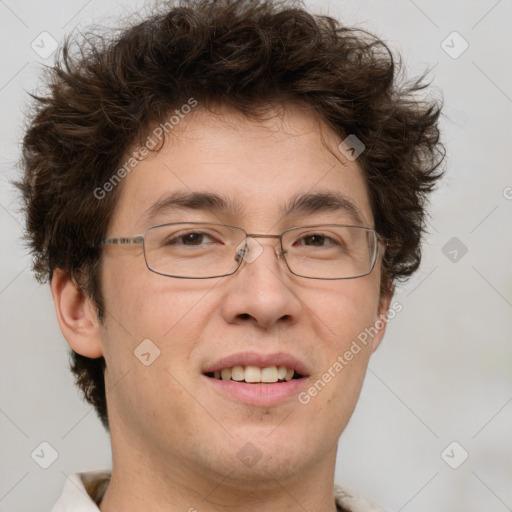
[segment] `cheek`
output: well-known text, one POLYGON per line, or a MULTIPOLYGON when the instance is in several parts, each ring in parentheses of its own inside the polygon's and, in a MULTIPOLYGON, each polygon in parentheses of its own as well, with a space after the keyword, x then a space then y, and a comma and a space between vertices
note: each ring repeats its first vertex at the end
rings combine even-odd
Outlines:
POLYGON ((318 329, 323 332, 331 350, 342 350, 361 333, 374 324, 378 318, 378 307, 379 303, 378 286, 374 283, 379 280, 377 274, 375 278, 369 279, 367 277, 350 280, 340 281, 338 286, 329 288, 325 287, 319 291, 314 302, 316 306, 312 308, 317 314, 310 317, 316 320, 318 329))
POLYGON ((191 314, 199 300, 201 294, 191 283, 184 280, 174 279, 159 275, 147 269, 142 253, 133 250, 133 254, 120 256, 116 258, 106 259, 102 277, 102 287, 107 315, 111 315, 112 319, 137 339, 153 338, 158 341, 165 337, 167 333, 183 325, 193 326, 191 314))
POLYGON ((314 399, 319 409, 325 409, 325 413, 334 417, 343 416, 351 413, 359 395, 371 352, 372 330, 378 317, 378 290, 371 279, 363 279, 342 281, 335 291, 324 289, 311 317, 315 323, 314 328, 322 342, 323 351, 321 370, 312 377, 312 387, 307 390, 307 396, 303 400, 314 399), (334 407, 331 412, 327 411, 332 404, 334 407))
POLYGON ((137 429, 147 429, 152 424, 166 424, 172 433, 174 425, 186 425, 193 404, 181 384, 187 382, 188 361, 203 328, 201 322, 210 317, 202 311, 203 303, 199 300, 207 291, 200 292, 180 282, 152 273, 145 268, 126 272, 114 267, 106 274, 103 282, 105 291, 106 319, 103 337, 108 372, 107 385, 113 391, 109 396, 109 409, 137 429), (171 409, 174 422, 170 422, 168 416, 171 409), (140 411, 140 418, 133 415, 134 410, 140 411))

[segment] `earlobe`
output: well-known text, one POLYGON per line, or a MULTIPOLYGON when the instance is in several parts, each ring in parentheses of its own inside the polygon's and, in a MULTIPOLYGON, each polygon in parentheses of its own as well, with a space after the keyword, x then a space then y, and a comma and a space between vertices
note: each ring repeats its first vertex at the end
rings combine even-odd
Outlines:
POLYGON ((372 353, 377 349, 381 342, 384 336, 387 324, 388 318, 388 312, 393 295, 392 291, 389 295, 382 296, 379 302, 379 306, 378 315, 375 322, 375 327, 378 332, 373 338, 372 343, 372 353))
POLYGON ((70 347, 76 352, 86 357, 95 358, 103 356, 103 352, 100 340, 100 325, 90 298, 80 291, 69 273, 61 269, 55 269, 51 282, 51 291, 60 328, 70 347))

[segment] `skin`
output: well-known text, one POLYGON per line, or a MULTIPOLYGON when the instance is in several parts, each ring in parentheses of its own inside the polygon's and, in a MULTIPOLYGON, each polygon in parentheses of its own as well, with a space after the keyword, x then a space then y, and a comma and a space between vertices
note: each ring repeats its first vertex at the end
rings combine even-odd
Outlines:
MULTIPOLYGON (((104 247, 101 280, 107 311, 104 323, 99 323, 90 299, 79 292, 65 271, 55 271, 51 286, 61 330, 73 350, 87 357, 105 357, 107 368, 105 375, 113 456, 112 480, 100 507, 103 512, 144 510, 159 511, 291 511, 299 510, 334 511, 333 486, 338 440, 356 405, 370 357, 381 341, 385 327, 305 406, 294 397, 274 407, 249 406, 216 393, 201 375, 205 365, 227 355, 248 350, 266 353, 286 351, 309 365, 311 382, 317 381, 366 327, 370 327, 388 309, 391 296, 379 301, 380 258, 371 274, 355 279, 326 281, 295 277, 276 256, 274 239, 257 239, 265 251, 252 263, 244 262, 238 272, 228 277, 200 280, 176 279, 152 273, 145 265, 141 246, 114 246, 104 247), (141 364, 132 351, 145 339, 149 339, 162 351, 150 367, 141 364), (257 447, 262 458, 251 468, 242 463, 236 454, 248 441, 257 447)), ((141 222, 143 212, 169 190, 195 190, 219 192, 240 201, 244 210, 235 216, 188 210, 155 218, 153 224, 183 220, 221 222, 244 228, 249 233, 279 233, 286 228, 322 222, 350 222, 345 214, 323 213, 282 219, 277 208, 298 192, 336 190, 345 194, 360 210, 364 226, 373 227, 374 222, 365 181, 357 161, 346 161, 337 148, 342 139, 308 113, 289 106, 282 115, 258 123, 226 109, 215 114, 197 109, 179 124, 160 152, 147 157, 123 180, 121 194, 106 236, 130 236, 142 234, 149 225, 141 222)))

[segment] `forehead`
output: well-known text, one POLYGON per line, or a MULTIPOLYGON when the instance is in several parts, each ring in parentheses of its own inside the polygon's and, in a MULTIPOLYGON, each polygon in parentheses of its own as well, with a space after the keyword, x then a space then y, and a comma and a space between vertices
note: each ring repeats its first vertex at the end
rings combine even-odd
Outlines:
POLYGON ((166 215, 188 215, 187 220, 197 219, 197 215, 214 214, 219 221, 244 223, 247 228, 270 229, 280 222, 305 220, 311 216, 330 213, 332 218, 348 223, 373 227, 373 222, 365 180, 357 161, 347 161, 337 147, 342 139, 310 113, 296 109, 289 109, 264 121, 252 120, 237 112, 226 110, 215 114, 199 109, 184 118, 173 130, 160 151, 149 155, 134 168, 122 182, 118 204, 111 223, 111 232, 140 230, 166 220, 166 215))

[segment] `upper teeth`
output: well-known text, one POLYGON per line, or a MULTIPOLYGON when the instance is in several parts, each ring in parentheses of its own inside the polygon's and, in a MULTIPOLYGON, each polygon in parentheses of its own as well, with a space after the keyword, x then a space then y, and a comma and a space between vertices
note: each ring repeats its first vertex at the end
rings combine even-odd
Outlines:
POLYGON ((218 379, 227 380, 244 381, 250 383, 256 383, 260 382, 269 383, 274 383, 280 380, 288 381, 292 379, 294 374, 294 370, 283 366, 270 366, 262 368, 256 366, 248 365, 246 366, 235 366, 231 368, 225 368, 219 371, 214 371, 214 377, 218 379))

